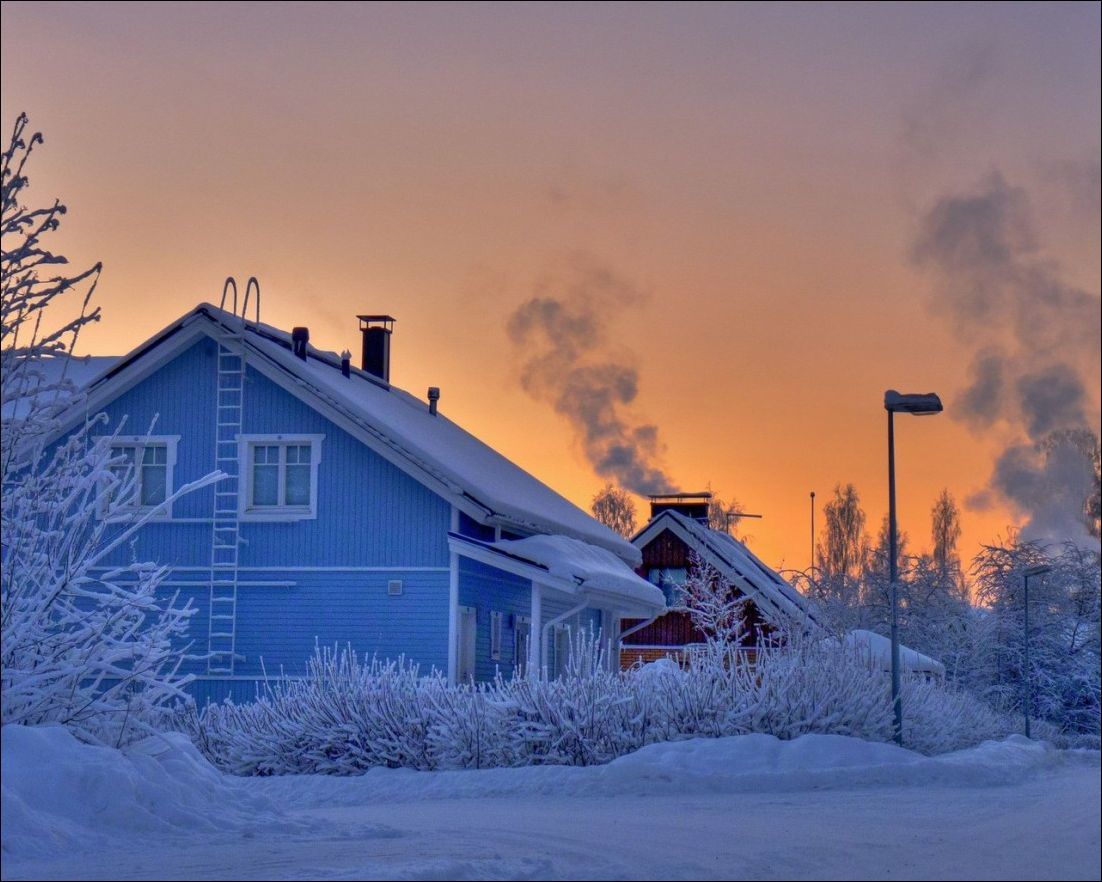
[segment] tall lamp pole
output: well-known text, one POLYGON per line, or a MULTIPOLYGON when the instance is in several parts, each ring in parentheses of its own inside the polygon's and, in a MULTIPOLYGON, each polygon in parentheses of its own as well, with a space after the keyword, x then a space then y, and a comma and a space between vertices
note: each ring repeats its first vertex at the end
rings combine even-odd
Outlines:
POLYGON ((891 647, 891 694, 894 717, 894 740, 902 747, 901 665, 898 632, 897 598, 898 564, 898 543, 896 502, 894 435, 894 413, 899 412, 920 416, 940 413, 944 408, 936 393, 914 394, 903 394, 890 389, 884 395, 884 404, 888 418, 889 536, 889 571, 891 620, 890 625, 891 647))
POLYGON ((810 568, 809 573, 814 580, 815 562, 815 490, 810 491, 810 525, 811 529, 810 536, 810 568))
POLYGON ((1029 581, 1031 577, 1040 576, 1051 572, 1051 567, 1047 565, 1036 565, 1026 569, 1023 573, 1024 633, 1024 660, 1023 687, 1024 733, 1027 738, 1031 737, 1030 723, 1031 705, 1030 635, 1029 622, 1029 581))

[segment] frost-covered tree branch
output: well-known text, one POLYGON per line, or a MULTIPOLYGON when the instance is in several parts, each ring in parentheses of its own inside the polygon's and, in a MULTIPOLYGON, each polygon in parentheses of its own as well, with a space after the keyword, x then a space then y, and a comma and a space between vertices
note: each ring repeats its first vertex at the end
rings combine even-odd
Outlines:
MULTIPOLYGON (((159 725, 187 679, 179 674, 184 648, 182 643, 191 609, 157 591, 169 570, 152 562, 123 561, 133 537, 158 510, 126 510, 108 501, 127 496, 135 477, 112 452, 105 417, 86 418, 64 435, 66 414, 76 413, 82 397, 66 375, 80 331, 101 314, 89 304, 100 275, 100 264, 70 275, 40 275, 68 262, 45 247, 44 236, 56 230, 66 209, 58 200, 41 209, 23 204, 28 184, 26 165, 42 134, 27 135, 28 117, 20 115, 2 159, 2 297, 0 301, 0 364, 2 368, 2 445, 0 451, 2 554, 0 561, 0 717, 3 723, 63 723, 85 738, 114 744, 159 725)), ((163 505, 217 478, 213 475, 173 492, 163 505)))

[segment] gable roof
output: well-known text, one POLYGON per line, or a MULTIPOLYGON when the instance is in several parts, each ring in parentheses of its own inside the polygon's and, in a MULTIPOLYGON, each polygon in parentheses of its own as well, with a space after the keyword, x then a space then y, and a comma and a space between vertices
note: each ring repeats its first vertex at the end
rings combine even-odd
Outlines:
POLYGON ((248 364, 352 434, 375 451, 480 522, 542 533, 560 533, 608 550, 635 567, 641 559, 638 550, 626 540, 439 412, 433 416, 423 401, 355 367, 344 378, 339 355, 308 346, 305 361, 292 354, 291 334, 261 323, 247 321, 209 304, 202 304, 99 373, 87 386, 87 401, 68 422, 67 429, 88 412, 94 412, 145 377, 205 334, 227 345, 244 345, 248 364))
POLYGON ((673 510, 666 510, 654 517, 631 541, 640 549, 665 530, 669 530, 720 572, 724 578, 753 601, 766 620, 775 625, 794 622, 817 624, 813 606, 808 599, 752 553, 744 543, 724 532, 713 530, 693 519, 673 510))

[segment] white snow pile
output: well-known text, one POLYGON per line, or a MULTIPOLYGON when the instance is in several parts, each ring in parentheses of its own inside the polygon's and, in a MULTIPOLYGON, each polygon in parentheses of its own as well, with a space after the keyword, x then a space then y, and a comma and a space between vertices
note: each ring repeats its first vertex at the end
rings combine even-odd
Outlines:
MULTIPOLYGON (((845 634, 844 642, 868 657, 870 665, 886 671, 891 669, 891 640, 879 634, 865 629, 856 629, 845 634)), ((900 645, 900 663, 905 670, 945 676, 945 666, 938 661, 906 646, 900 645)))
POLYGON ((571 582, 579 582, 584 588, 626 596, 658 608, 664 608, 666 601, 660 589, 637 575, 618 556, 607 550, 576 539, 560 535, 536 535, 516 540, 500 540, 492 544, 494 548, 543 566, 553 575, 571 582))
POLYGON ((722 793, 774 792, 904 786, 997 786, 1013 784, 1059 766, 1099 766, 1097 752, 1056 750, 1049 744, 1015 736, 932 758, 897 746, 838 735, 805 735, 788 742, 769 735, 754 734, 652 744, 602 766, 580 767, 531 766, 522 768, 424 772, 402 769, 374 768, 355 778, 317 775, 254 779, 258 787, 284 805, 311 808, 448 799, 506 798, 685 796, 722 793))
MULTIPOLYGON (((989 786, 1015 783, 1060 766, 1099 767, 1097 752, 1063 751, 1019 736, 932 758, 891 745, 832 735, 806 735, 788 742, 761 734, 654 744, 599 767, 548 766, 436 772, 375 768, 356 778, 310 775, 240 779, 217 771, 180 735, 155 736, 123 750, 83 744, 61 727, 5 726, 2 733, 2 848, 5 860, 37 860, 99 849, 111 843, 143 839, 166 843, 194 843, 196 832, 207 843, 262 836, 311 835, 323 833, 319 818, 292 820, 292 813, 343 806, 386 805, 432 799, 656 796, 904 786, 989 786)), ((395 836, 397 831, 358 828, 357 836, 395 836)))
POLYGON ((242 780, 217 772, 183 734, 173 733, 150 737, 123 750, 81 743, 62 726, 31 727, 11 724, 3 727, 0 778, 0 807, 3 817, 2 851, 5 857, 41 857, 79 847, 94 847, 104 837, 146 835, 161 837, 175 833, 234 833, 249 836, 261 825, 273 823, 282 812, 272 798, 252 789, 242 780))

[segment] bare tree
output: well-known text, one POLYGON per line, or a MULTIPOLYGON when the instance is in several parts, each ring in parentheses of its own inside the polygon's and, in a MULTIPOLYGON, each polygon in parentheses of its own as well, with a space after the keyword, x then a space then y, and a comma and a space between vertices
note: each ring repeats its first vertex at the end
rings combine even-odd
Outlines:
POLYGON ((735 497, 727 500, 714 493, 709 501, 708 516, 708 527, 721 532, 731 532, 733 536, 737 534, 742 506, 735 497))
MULTIPOLYGON (((46 247, 42 238, 56 229, 66 207, 57 201, 45 208, 28 208, 21 202, 27 185, 26 163, 42 134, 26 135, 28 117, 20 115, 2 159, 2 296, 0 300, 0 361, 2 365, 2 554, 0 566, 0 719, 4 723, 62 723, 84 738, 115 744, 157 725, 168 702, 181 697, 182 641, 191 609, 156 593, 169 571, 153 563, 124 562, 130 539, 159 509, 141 513, 109 504, 125 497, 135 477, 112 452, 102 417, 94 417, 62 436, 62 417, 79 403, 77 389, 65 376, 80 329, 100 317, 89 305, 101 265, 70 275, 39 276, 43 269, 68 263, 46 247)), ((212 475, 171 495, 163 505, 218 476, 212 475)))
POLYGON ((710 643, 726 646, 738 645, 744 630, 744 620, 746 609, 746 599, 719 571, 695 552, 690 552, 689 574, 681 586, 679 608, 688 613, 694 626, 705 635, 710 643))
POLYGON ((823 506, 824 523, 822 535, 823 539, 818 548, 817 556, 821 570, 821 581, 830 584, 832 593, 843 595, 851 588, 855 588, 863 573, 868 555, 868 540, 865 532, 866 516, 861 506, 859 494, 853 484, 835 485, 833 498, 823 506))
POLYGON ((636 512, 634 503, 628 493, 608 482, 593 498, 591 508, 594 517, 600 522, 625 538, 633 535, 636 529, 636 512))

